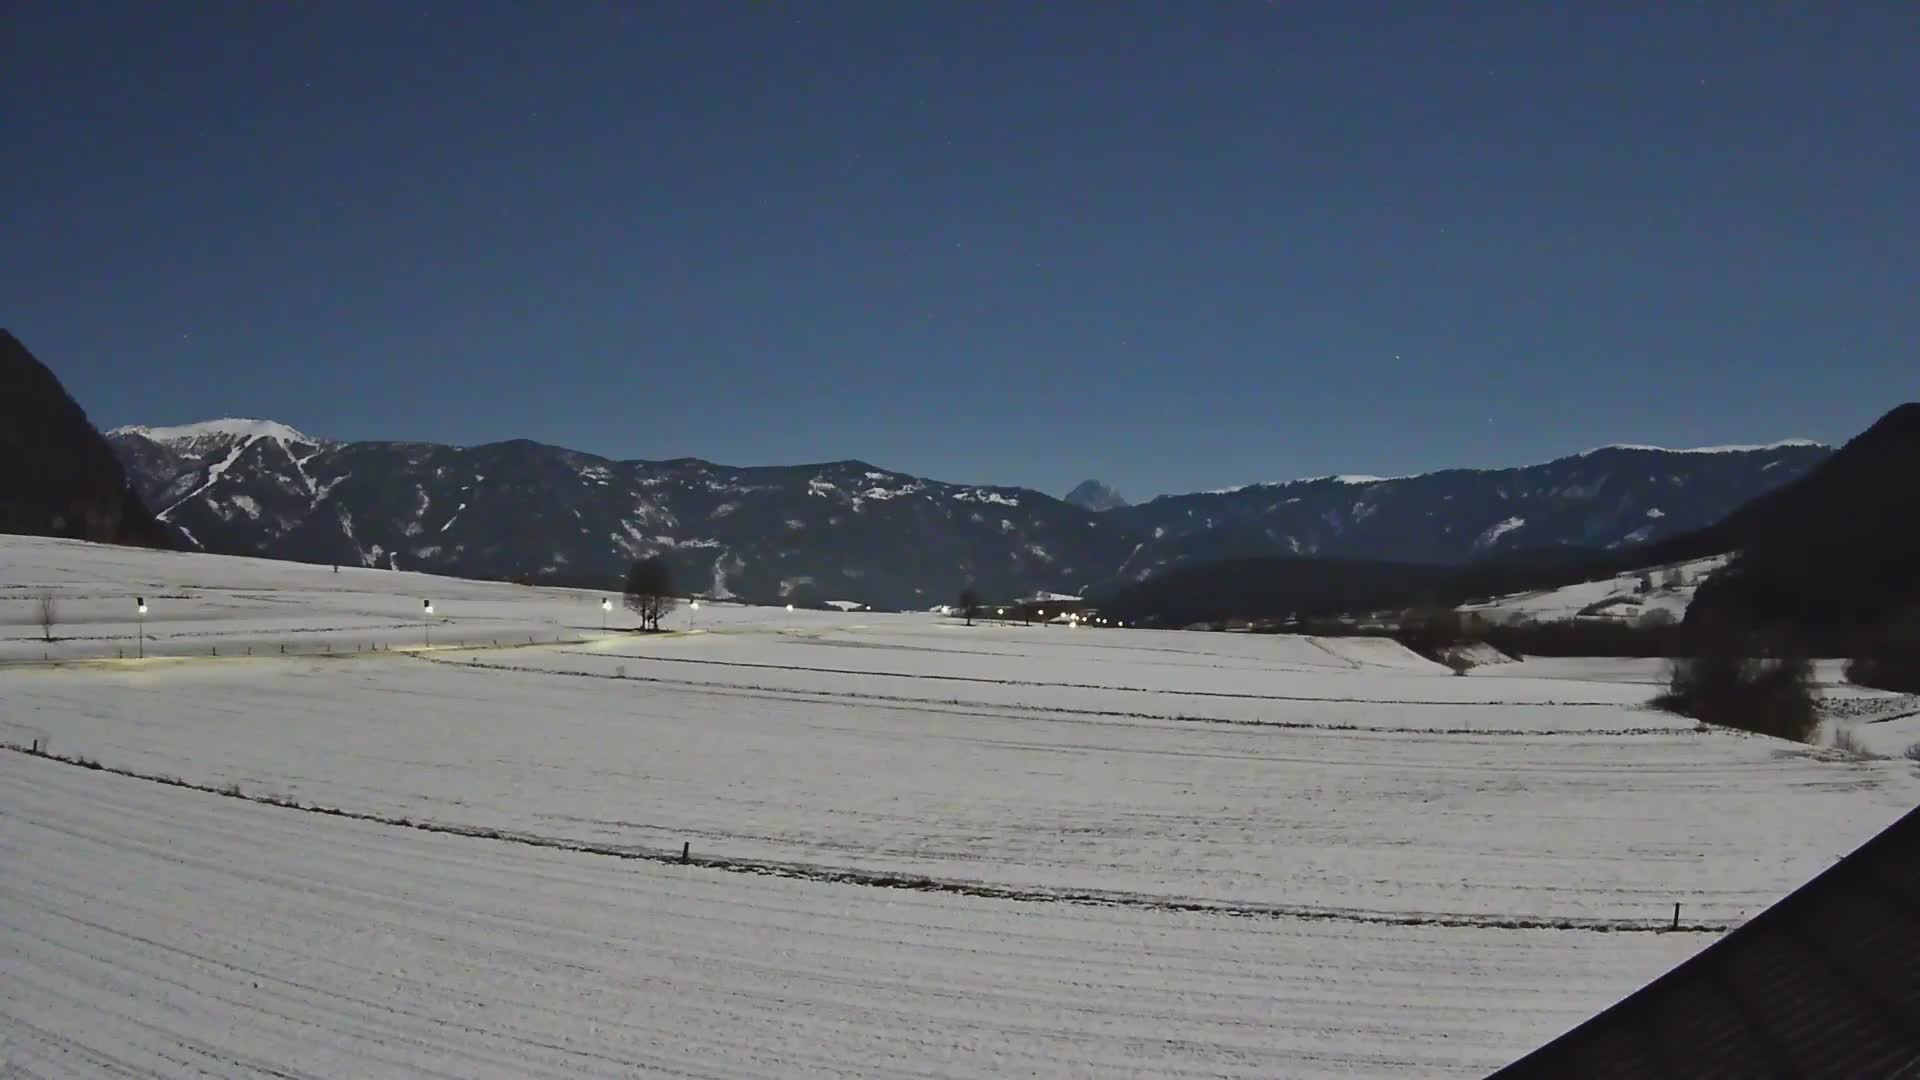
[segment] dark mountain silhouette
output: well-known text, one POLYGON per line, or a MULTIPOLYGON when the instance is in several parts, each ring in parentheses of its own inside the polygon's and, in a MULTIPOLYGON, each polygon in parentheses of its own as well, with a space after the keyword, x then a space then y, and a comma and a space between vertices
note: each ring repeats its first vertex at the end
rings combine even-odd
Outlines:
POLYGON ((1748 626, 1785 629, 1815 642, 1838 643, 1920 609, 1920 418, 1920 403, 1909 403, 1892 410, 1804 478, 1750 502, 1693 542, 1695 546, 1715 546, 1739 552, 1730 565, 1703 585, 1689 612, 1689 620, 1718 621, 1748 626))
POLYGON ((0 332, 0 470, 0 531, 112 543, 165 547, 174 546, 169 532, 155 520, 133 490, 117 456, 55 376, 9 331, 0 332))
POLYGON ((1457 603, 1520 591, 1558 587, 1638 569, 1733 552, 1731 564, 1702 585, 1688 613, 1688 622, 1712 621, 1794 637, 1798 644, 1832 655, 1847 654, 1859 637, 1920 611, 1920 562, 1912 554, 1920 529, 1920 404, 1905 404, 1888 413, 1865 432, 1791 481, 1745 502, 1718 521, 1657 542, 1605 550, 1570 545, 1505 552, 1455 566, 1297 557, 1219 560, 1178 568, 1098 597, 1106 609, 1123 617, 1177 624, 1240 618, 1328 615, 1457 603))

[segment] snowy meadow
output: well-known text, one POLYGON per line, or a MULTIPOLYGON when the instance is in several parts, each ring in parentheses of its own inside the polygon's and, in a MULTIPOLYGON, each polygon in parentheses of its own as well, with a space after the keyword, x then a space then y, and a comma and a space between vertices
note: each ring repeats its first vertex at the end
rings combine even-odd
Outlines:
POLYGON ((1527 661, 1460 678, 1388 641, 981 624, 917 615, 705 606, 671 615, 668 635, 635 635, 600 593, 0 537, 0 825, 0 1060, 23 1075, 800 1076, 1482 1075, 1606 1007, 1807 880, 1920 801, 1916 767, 1695 726, 1646 708, 1646 671, 1620 662, 1527 661))

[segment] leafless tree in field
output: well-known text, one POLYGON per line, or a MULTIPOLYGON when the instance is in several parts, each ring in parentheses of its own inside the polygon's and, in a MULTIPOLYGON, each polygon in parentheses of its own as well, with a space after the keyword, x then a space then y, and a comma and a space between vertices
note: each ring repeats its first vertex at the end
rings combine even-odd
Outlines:
POLYGON ((979 613, 981 605, 980 595, 973 587, 969 586, 959 593, 958 607, 962 615, 966 618, 968 627, 973 625, 973 621, 979 613))
POLYGON ((637 561, 630 570, 623 589, 625 606, 641 618, 643 629, 658 631, 662 619, 673 610, 676 603, 670 572, 662 560, 655 556, 637 561))
POLYGON ((53 631, 58 619, 58 609, 56 600, 51 593, 42 593, 37 600, 37 616, 43 635, 43 640, 50 643, 54 640, 53 631))

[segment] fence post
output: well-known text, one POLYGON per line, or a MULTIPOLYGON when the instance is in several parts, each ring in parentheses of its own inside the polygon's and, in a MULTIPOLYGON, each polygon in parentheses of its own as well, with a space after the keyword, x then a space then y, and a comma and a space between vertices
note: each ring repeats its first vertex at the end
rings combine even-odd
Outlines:
POLYGON ((683 845, 681 860, 683 864, 690 862, 690 841, 685 841, 683 845))
POLYGON ((1679 930, 1680 910, 1680 902, 1674 903, 1674 910, 1672 926, 1673 930, 1679 930))

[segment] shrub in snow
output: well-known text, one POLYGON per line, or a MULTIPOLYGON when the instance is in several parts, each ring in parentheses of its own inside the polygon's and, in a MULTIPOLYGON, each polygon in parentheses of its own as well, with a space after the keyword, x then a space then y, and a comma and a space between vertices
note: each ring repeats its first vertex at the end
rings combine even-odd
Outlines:
POLYGON ((1920 762, 1920 742, 1916 742, 1905 749, 1904 756, 1909 760, 1920 762))
POLYGON ((1745 655, 1734 641, 1717 641, 1696 656, 1672 661, 1668 692, 1655 700, 1656 706, 1712 724, 1807 743, 1819 726, 1812 691, 1812 663, 1803 657, 1756 658, 1745 655))
POLYGON ((1645 630, 1659 630, 1674 626, 1678 621, 1671 611, 1663 608, 1650 608, 1640 615, 1636 621, 1636 627, 1645 630))
POLYGON ((1833 747, 1853 758, 1863 760, 1876 759, 1881 756, 1871 751, 1859 738, 1852 726, 1836 726, 1831 741, 1833 747))

